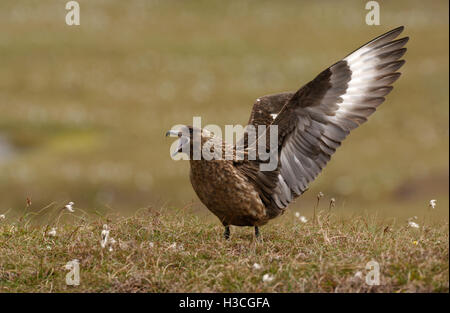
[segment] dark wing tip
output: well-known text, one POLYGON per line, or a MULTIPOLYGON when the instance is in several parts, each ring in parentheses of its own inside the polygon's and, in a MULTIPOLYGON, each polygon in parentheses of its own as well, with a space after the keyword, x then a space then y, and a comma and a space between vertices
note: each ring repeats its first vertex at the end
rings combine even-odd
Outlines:
POLYGON ((401 27, 396 28, 385 33, 375 38, 369 42, 364 46, 367 46, 372 47, 377 45, 379 43, 385 43, 393 40, 399 36, 402 32, 404 30, 404 26, 399 26, 401 27))
POLYGON ((406 37, 402 37, 404 38, 398 39, 404 41, 404 45, 405 44, 409 41, 410 37, 408 36, 406 37))
POLYGON ((399 48, 406 44, 409 39, 409 37, 405 37, 397 40, 395 40, 400 34, 404 29, 404 26, 400 26, 377 37, 361 46, 346 56, 347 57, 351 55, 355 52, 364 47, 375 49, 387 46, 387 45, 398 44, 399 48))
POLYGON ((403 24, 402 26, 396 27, 398 28, 393 29, 386 33, 380 36, 381 37, 386 36, 392 34, 396 34, 395 37, 396 37, 401 33, 403 32, 404 28, 403 24))

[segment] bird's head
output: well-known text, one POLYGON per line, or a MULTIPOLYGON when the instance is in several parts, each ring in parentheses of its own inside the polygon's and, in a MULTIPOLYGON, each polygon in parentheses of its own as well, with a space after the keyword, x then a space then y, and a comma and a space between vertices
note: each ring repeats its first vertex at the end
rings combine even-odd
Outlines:
POLYGON ((209 140, 214 138, 214 134, 207 130, 196 127, 183 125, 183 126, 177 128, 176 130, 172 129, 166 132, 166 136, 174 137, 178 138, 175 144, 175 148, 172 153, 172 158, 179 153, 186 153, 192 159, 194 153, 194 149, 198 149, 200 154, 204 143, 209 140), (197 141, 200 144, 196 144, 197 141))

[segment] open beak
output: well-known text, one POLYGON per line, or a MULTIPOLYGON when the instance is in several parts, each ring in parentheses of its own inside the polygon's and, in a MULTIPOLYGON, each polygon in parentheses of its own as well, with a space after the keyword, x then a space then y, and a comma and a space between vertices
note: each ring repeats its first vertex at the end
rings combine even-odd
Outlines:
POLYGON ((183 146, 189 142, 189 138, 188 140, 187 138, 182 136, 182 132, 174 130, 170 130, 166 132, 166 137, 175 137, 179 138, 178 140, 178 144, 177 149, 170 155, 173 157, 177 154, 181 152, 182 152, 182 150, 183 146))
POLYGON ((174 130, 170 130, 166 132, 165 136, 168 137, 168 136, 171 137, 181 137, 182 133, 181 135, 181 132, 174 130))

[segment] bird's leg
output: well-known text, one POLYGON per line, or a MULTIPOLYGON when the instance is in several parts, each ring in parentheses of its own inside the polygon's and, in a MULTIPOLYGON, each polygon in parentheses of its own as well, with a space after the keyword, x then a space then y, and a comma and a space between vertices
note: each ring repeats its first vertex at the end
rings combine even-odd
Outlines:
POLYGON ((230 237, 230 228, 229 226, 225 226, 224 237, 227 241, 230 237))
POLYGON ((255 235, 258 240, 260 238, 260 234, 258 226, 255 226, 255 235))

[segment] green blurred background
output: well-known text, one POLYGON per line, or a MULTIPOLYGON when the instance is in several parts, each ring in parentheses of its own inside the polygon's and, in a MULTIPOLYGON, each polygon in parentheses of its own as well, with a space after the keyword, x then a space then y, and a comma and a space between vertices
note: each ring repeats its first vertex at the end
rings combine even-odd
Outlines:
POLYGON ((82 26, 66 26, 65 0, 1 0, 0 9, 0 212, 23 210, 27 196, 32 200, 32 210, 38 210, 52 202, 59 206, 73 200, 78 208, 127 212, 149 206, 188 207, 193 211, 208 215, 194 194, 188 178, 188 162, 175 162, 168 156, 172 139, 164 138, 164 132, 176 124, 192 124, 192 116, 201 116, 203 124, 246 124, 254 99, 266 94, 298 89, 321 71, 372 38, 400 25, 405 25, 404 35, 411 36, 402 77, 395 83, 394 90, 369 122, 351 134, 324 171, 292 208, 306 214, 311 213, 318 191, 325 193, 325 203, 332 197, 336 198, 336 212, 340 214, 369 212, 387 218, 405 218, 426 212, 429 200, 437 198, 438 204, 433 213, 436 218, 448 218, 449 152, 449 98, 448 1, 380 1, 381 26, 365 25, 365 1, 144 1, 80 0, 82 26))

